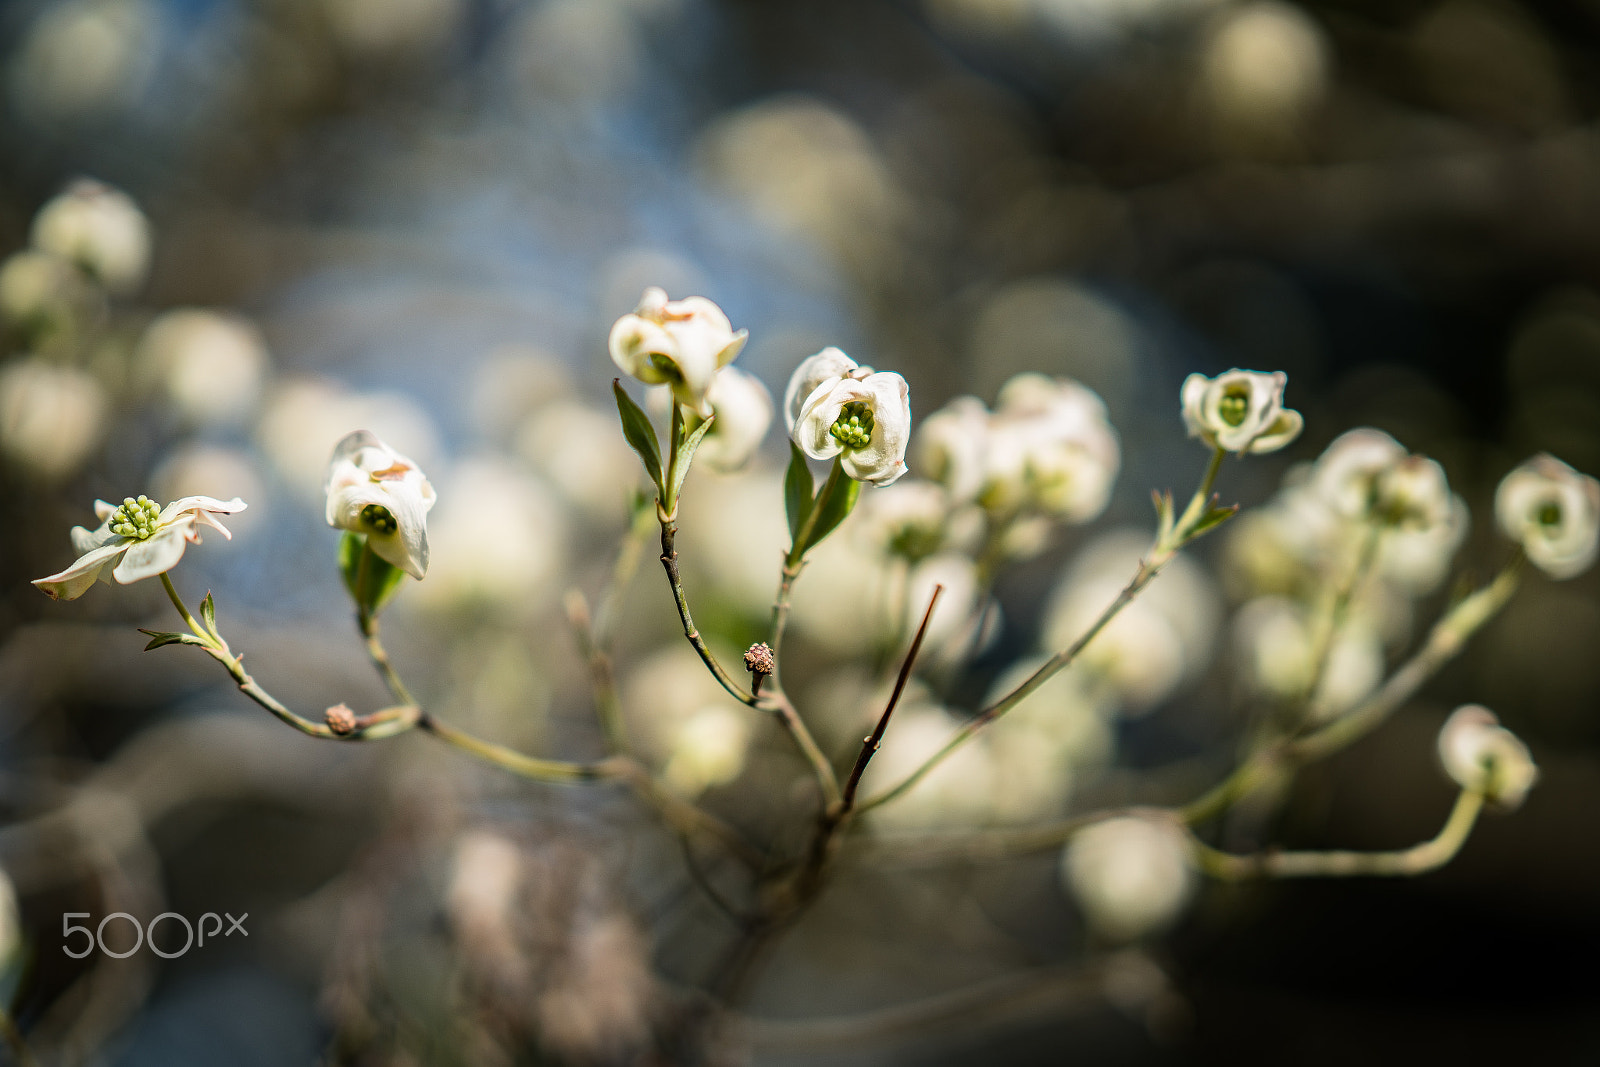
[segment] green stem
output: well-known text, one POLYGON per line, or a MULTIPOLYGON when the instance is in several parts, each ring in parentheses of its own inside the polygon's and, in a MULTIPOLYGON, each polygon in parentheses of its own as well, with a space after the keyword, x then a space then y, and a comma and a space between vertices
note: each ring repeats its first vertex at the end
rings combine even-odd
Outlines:
POLYGON ((1435 624, 1423 646, 1370 697, 1347 714, 1307 734, 1273 745, 1254 754, 1218 785, 1181 810, 1182 820, 1191 825, 1207 822, 1232 806, 1236 801, 1283 772, 1329 756, 1371 732, 1410 699, 1442 667, 1460 653, 1466 642, 1509 601, 1517 586, 1521 559, 1518 555, 1501 572, 1494 581, 1462 600, 1435 624))
POLYGON ((679 570, 675 542, 677 528, 676 519, 659 517, 661 530, 661 560, 672 590, 685 636, 708 669, 728 693, 747 706, 756 707, 760 704, 758 699, 738 685, 716 659, 694 624, 679 570))
POLYGON ((1459 795, 1444 826, 1434 838, 1408 849, 1378 852, 1338 851, 1294 852, 1266 852, 1248 855, 1237 855, 1214 849, 1191 836, 1191 842, 1202 869, 1215 878, 1226 879, 1375 876, 1412 876, 1428 872, 1443 866, 1456 856, 1467 840, 1483 807, 1484 799, 1481 793, 1464 789, 1459 795))
POLYGON ((195 619, 177 592, 170 579, 168 573, 162 572, 159 576, 166 592, 177 611, 184 620, 193 634, 203 640, 208 647, 215 647, 215 640, 195 619))
POLYGON ((1135 575, 1096 619, 1070 646, 1053 656, 1013 690, 979 712, 961 727, 943 747, 897 785, 860 803, 857 810, 863 813, 905 794, 941 763, 985 728, 1040 688, 1051 678, 1072 663, 1083 650, 1159 573, 1162 568, 1195 536, 1195 525, 1206 515, 1206 507, 1225 452, 1219 448, 1214 451, 1201 482, 1182 518, 1171 529, 1160 534, 1147 559, 1141 561, 1135 575))

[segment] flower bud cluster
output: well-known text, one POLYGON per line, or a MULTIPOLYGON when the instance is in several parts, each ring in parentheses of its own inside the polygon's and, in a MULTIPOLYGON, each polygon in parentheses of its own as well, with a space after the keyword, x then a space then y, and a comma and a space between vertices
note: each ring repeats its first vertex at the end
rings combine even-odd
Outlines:
POLYGON ((960 396, 925 421, 918 439, 918 460, 957 500, 975 502, 996 518, 1040 515, 1071 523, 1089 522, 1105 509, 1120 463, 1120 449, 1102 401, 1094 392, 1074 381, 1025 372, 1003 385, 992 413, 976 397, 960 396))

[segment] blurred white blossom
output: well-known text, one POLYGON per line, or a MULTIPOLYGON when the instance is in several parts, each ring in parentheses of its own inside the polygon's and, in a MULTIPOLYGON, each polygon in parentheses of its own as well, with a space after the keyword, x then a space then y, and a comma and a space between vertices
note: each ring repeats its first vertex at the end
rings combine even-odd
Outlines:
POLYGON ((1123 816, 1096 823, 1079 832, 1063 852, 1061 871, 1065 883, 1083 911, 1089 926, 1101 937, 1114 942, 1130 941, 1165 929, 1177 919, 1194 892, 1196 880, 1190 846, 1182 830, 1167 818, 1123 816))
POLYGON ((1497 488, 1495 503, 1497 521, 1504 535, 1521 545, 1529 560, 1554 579, 1568 579, 1584 571, 1594 562, 1600 540, 1600 481, 1579 472, 1547 453, 1532 457, 1506 475, 1497 488))
POLYGON ((36 248, 77 264, 113 293, 125 294, 137 288, 144 280, 150 258, 151 230, 143 213, 128 195, 103 183, 81 178, 41 208, 33 221, 32 242, 36 248))
POLYGON ((230 522, 230 528, 237 536, 248 538, 271 512, 270 505, 264 508, 262 502, 267 496, 257 460, 246 451, 227 447, 190 441, 176 446, 163 457, 151 474, 150 484, 158 499, 174 499, 197 495, 197 490, 208 488, 220 493, 253 501, 248 511, 237 515, 230 522))
POLYGON ((397 392, 351 393, 329 380, 311 377, 292 377, 276 382, 256 429, 256 441, 292 490, 308 502, 321 499, 329 453, 352 426, 364 426, 384 440, 392 442, 424 466, 438 453, 437 432, 427 413, 413 398, 397 392))
POLYGON ((549 605, 567 565, 567 522, 562 508, 541 481, 502 457, 488 454, 466 458, 448 468, 448 491, 427 521, 427 535, 431 544, 429 580, 416 591, 420 604, 447 606, 464 602, 494 604, 512 612, 536 613, 549 605))
POLYGON ((625 518, 629 493, 639 480, 639 461, 617 430, 616 411, 606 412, 575 400, 555 400, 530 413, 515 433, 514 450, 584 516, 598 521, 615 522, 625 518))
POLYGON ((1308 692, 1319 670, 1315 658, 1318 648, 1316 623, 1302 606, 1284 597, 1267 596, 1254 599, 1241 608, 1233 623, 1234 642, 1244 680, 1253 691, 1278 701, 1309 700, 1309 707, 1322 719, 1346 711, 1373 691, 1383 679, 1384 662, 1382 637, 1361 617, 1347 618, 1326 648, 1327 661, 1315 693, 1308 692))
MULTIPOLYGON (((1130 713, 1146 710, 1166 699, 1182 681, 1199 673, 1208 663, 1220 612, 1214 584, 1197 563, 1180 554, 1088 644, 1078 659, 1079 668, 1105 677, 1125 700, 1130 713)), ((1149 545, 1146 533, 1132 530, 1112 531, 1086 546, 1052 594, 1043 616, 1041 639, 1047 652, 1057 652, 1070 646, 1114 600, 1133 575, 1149 545)))
POLYGON ((77 471, 104 434, 108 403, 99 381, 81 370, 57 366, 41 359, 23 358, 0 368, 0 449, 10 461, 46 480, 60 479, 77 471))
POLYGON ((239 316, 203 309, 179 309, 163 313, 149 324, 140 342, 137 356, 144 374, 160 382, 168 398, 190 423, 209 424, 234 422, 253 412, 259 403, 264 379, 270 368, 265 342, 254 325, 239 316))
POLYGON ((70 313, 82 284, 81 278, 70 264, 54 254, 26 248, 10 256, 0 267, 0 314, 10 323, 25 326, 61 319, 70 313))
MULTIPOLYGON (((993 819, 996 784, 1006 771, 996 765, 986 736, 980 735, 954 751, 908 792, 874 810, 873 820, 881 825, 900 830, 946 828, 956 825, 980 825, 993 819)), ((880 749, 868 767, 860 785, 865 796, 896 786, 944 747, 961 724, 961 720, 917 690, 908 690, 890 723, 880 749)))
POLYGON ((752 721, 745 709, 722 706, 706 706, 692 713, 672 730, 669 751, 662 774, 668 784, 684 795, 694 797, 711 788, 732 782, 743 771, 752 731, 752 721))
POLYGON ((1538 778, 1538 770, 1526 745, 1511 732, 1498 724, 1497 716, 1481 705, 1465 705, 1455 710, 1443 726, 1438 739, 1439 757, 1447 774, 1464 789, 1480 792, 1487 800, 1507 809, 1518 808, 1538 778))
POLYGON ((981 498, 987 507, 1007 511, 1034 509, 1076 524, 1096 518, 1105 509, 1120 463, 1118 441, 1098 395, 1074 381, 1026 372, 1011 379, 1001 389, 987 435, 985 463, 986 475, 981 498))

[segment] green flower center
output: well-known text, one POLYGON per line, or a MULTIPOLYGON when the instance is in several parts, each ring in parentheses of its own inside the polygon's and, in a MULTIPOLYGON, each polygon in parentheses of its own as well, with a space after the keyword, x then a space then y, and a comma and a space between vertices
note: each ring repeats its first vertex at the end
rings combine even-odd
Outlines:
POLYGON ((1238 427, 1244 422, 1249 412, 1250 404, 1250 389, 1246 384, 1228 385, 1218 403, 1218 415, 1229 427, 1238 427))
POLYGON ((389 509, 379 504, 368 504, 361 509, 360 518, 363 524, 377 533, 386 535, 394 533, 398 528, 397 521, 389 509))
POLYGON ((113 512, 108 520, 111 532, 135 540, 146 540, 157 531, 161 507, 146 496, 141 495, 136 499, 128 496, 113 512))
POLYGON ((828 432, 846 449, 858 450, 866 447, 870 442, 875 423, 871 408, 865 401, 849 402, 844 405, 839 416, 828 432))
POLYGON ((1562 509, 1560 503, 1556 501, 1548 501, 1542 505, 1536 513, 1536 519, 1540 525, 1549 528, 1557 526, 1562 521, 1562 509))

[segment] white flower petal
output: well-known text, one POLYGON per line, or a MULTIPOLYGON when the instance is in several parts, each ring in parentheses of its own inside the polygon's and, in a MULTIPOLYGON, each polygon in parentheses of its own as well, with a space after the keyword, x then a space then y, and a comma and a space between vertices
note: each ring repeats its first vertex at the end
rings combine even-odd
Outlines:
POLYGON ((170 525, 164 526, 147 539, 129 543, 121 562, 114 568, 113 575, 120 584, 128 584, 166 572, 176 565, 184 554, 194 522, 192 515, 187 515, 170 525))
POLYGON ((784 408, 787 428, 792 435, 804 407, 818 387, 834 379, 848 377, 860 367, 856 362, 838 348, 830 346, 804 360, 792 374, 785 393, 784 408))
MULTIPOLYGON (((104 544, 85 553, 68 568, 56 574, 31 582, 54 599, 69 600, 78 598, 92 586, 97 578, 101 578, 103 570, 127 550, 131 542, 119 538, 115 544, 104 544)), ((75 534, 84 528, 78 527, 75 534)))

